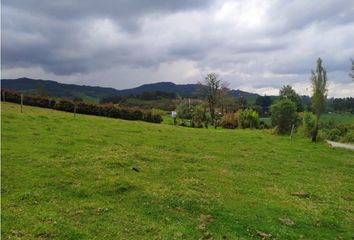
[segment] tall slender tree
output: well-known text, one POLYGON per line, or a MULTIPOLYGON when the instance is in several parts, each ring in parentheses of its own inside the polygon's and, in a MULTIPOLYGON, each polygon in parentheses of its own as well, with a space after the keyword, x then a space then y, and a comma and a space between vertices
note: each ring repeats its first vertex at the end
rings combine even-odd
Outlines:
POLYGON ((314 143, 317 139, 318 130, 320 117, 322 112, 324 111, 326 98, 327 98, 327 75, 325 70, 322 65, 322 61, 320 57, 319 59, 318 57, 316 70, 315 73, 312 69, 312 75, 311 79, 312 87, 312 95, 311 99, 312 107, 315 113, 316 118, 315 127, 312 133, 312 140, 314 143))

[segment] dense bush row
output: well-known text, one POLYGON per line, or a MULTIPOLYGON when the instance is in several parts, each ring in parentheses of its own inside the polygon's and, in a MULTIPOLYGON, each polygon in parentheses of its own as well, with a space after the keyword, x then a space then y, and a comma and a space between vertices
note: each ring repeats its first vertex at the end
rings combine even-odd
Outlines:
POLYGON ((240 128, 258 128, 259 126, 259 116, 257 112, 252 109, 246 109, 237 111, 236 113, 228 113, 226 114, 221 118, 220 125, 225 128, 229 128, 231 129, 239 127, 240 128))
MULTIPOLYGON (((45 97, 25 96, 23 98, 23 104, 26 105, 36 106, 46 108, 50 108, 68 112, 74 112, 84 114, 102 116, 114 118, 118 118, 128 120, 140 120, 149 122, 158 123, 162 122, 162 118, 160 115, 153 113, 149 110, 144 110, 133 108, 120 108, 116 107, 112 104, 99 105, 82 102, 77 103, 67 100, 62 99, 58 100, 50 99, 45 97)), ((1 100, 10 102, 19 103, 21 102, 21 96, 19 93, 1 89, 1 100)))
POLYGON ((335 121, 330 121, 328 122, 324 122, 320 124, 320 128, 319 137, 321 139, 327 139, 333 141, 350 143, 354 143, 354 123, 350 124, 344 124, 340 123, 340 124, 333 122, 335 121))
MULTIPOLYGON (((354 123, 350 124, 339 124, 333 121, 325 122, 320 123, 319 129, 319 134, 318 139, 321 140, 325 140, 325 139, 333 141, 349 143, 354 143, 354 123)), ((300 125, 297 131, 300 136, 311 137, 315 127, 315 122, 316 120, 314 114, 309 112, 305 112, 301 115, 302 121, 302 125, 300 125)))

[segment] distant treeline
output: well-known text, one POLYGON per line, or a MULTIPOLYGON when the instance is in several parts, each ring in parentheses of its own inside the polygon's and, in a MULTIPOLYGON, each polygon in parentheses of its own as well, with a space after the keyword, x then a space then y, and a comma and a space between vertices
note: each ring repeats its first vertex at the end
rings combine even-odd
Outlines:
POLYGON ((155 91, 145 91, 141 93, 137 94, 122 95, 118 96, 113 96, 104 98, 99 102, 102 104, 109 104, 107 103, 115 104, 119 104, 120 106, 131 107, 136 107, 144 109, 148 109, 155 108, 167 111, 171 111, 175 110, 176 106, 176 100, 179 96, 173 92, 169 92, 158 90, 155 91))
MULTIPOLYGON (((144 110, 136 108, 127 108, 117 107, 112 104, 102 104, 104 105, 91 104, 83 102, 75 102, 68 100, 62 99, 56 100, 45 97, 33 96, 23 96, 23 104, 25 105, 36 106, 44 108, 48 108, 55 109, 68 112, 74 112, 84 114, 101 116, 113 118, 118 118, 128 120, 139 120, 149 122, 158 123, 162 122, 162 118, 160 115, 154 114, 149 110, 144 110)), ((21 95, 17 92, 1 89, 1 101, 4 101, 17 103, 21 103, 21 95)))
MULTIPOLYGON (((354 97, 349 97, 347 98, 333 98, 327 99, 325 112, 349 113, 354 113, 354 97)), ((279 100, 279 98, 272 96, 273 97, 265 96, 259 96, 251 107, 255 110, 262 116, 268 116, 270 106, 275 102, 279 100)), ((311 100, 308 96, 302 96, 297 99, 293 100, 297 107, 297 112, 312 111, 311 100)))
POLYGON ((350 97, 346 98, 334 98, 328 99, 327 109, 328 111, 339 112, 347 112, 354 113, 354 99, 353 97, 350 97))
POLYGON ((170 99, 174 99, 178 96, 176 94, 172 92, 168 92, 162 91, 156 90, 158 91, 144 91, 143 93, 137 94, 131 94, 123 96, 115 96, 104 98, 99 102, 104 103, 119 103, 127 99, 132 98, 143 100, 151 100, 170 99))

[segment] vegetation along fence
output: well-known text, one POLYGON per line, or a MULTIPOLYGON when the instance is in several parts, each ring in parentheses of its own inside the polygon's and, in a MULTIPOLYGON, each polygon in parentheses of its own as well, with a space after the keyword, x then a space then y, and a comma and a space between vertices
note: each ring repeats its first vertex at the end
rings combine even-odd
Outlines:
MULTIPOLYGON (((23 104, 26 105, 35 106, 45 108, 49 108, 69 112, 108 117, 112 118, 116 118, 128 120, 138 120, 155 123, 162 123, 162 118, 160 115, 154 114, 149 110, 144 110, 136 108, 127 108, 117 107, 112 104, 102 104, 104 105, 91 104, 83 102, 74 102, 69 100, 63 99, 56 100, 45 97, 31 96, 23 96, 23 104)), ((7 90, 1 89, 1 101, 4 101, 16 103, 21 103, 21 96, 18 92, 7 90)))

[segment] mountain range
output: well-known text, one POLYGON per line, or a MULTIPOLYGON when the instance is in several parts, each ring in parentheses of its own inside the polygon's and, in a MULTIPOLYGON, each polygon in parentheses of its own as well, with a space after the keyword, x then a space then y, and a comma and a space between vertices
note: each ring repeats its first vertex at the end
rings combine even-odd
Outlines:
MULTIPOLYGON (((90 86, 71 84, 65 84, 50 80, 45 80, 25 78, 20 78, 16 79, 1 79, 1 87, 4 89, 14 90, 26 94, 35 94, 38 88, 42 88, 49 97, 58 98, 67 98, 72 99, 76 97, 80 97, 84 99, 98 102, 101 99, 106 97, 134 95, 149 91, 157 91, 172 92, 184 97, 193 97, 201 86, 198 84, 177 84, 170 82, 161 82, 142 85, 138 87, 128 89, 118 90, 113 88, 94 86, 90 86)), ((258 94, 237 90, 231 90, 230 95, 237 97, 257 97, 258 94)))

